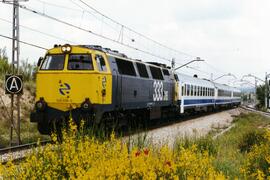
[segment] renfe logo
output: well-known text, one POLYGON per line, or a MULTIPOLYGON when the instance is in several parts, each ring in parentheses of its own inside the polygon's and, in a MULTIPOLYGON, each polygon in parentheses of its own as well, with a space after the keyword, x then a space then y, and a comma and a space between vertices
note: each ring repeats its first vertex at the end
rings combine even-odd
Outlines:
POLYGON ((59 83, 60 85, 59 91, 61 95, 68 95, 70 92, 71 88, 69 84, 67 83, 62 83, 60 79, 59 83))

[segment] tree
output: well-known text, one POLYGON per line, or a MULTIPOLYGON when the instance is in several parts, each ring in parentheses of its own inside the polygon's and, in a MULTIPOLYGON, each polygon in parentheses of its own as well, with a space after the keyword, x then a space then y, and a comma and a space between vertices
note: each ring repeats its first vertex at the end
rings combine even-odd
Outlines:
POLYGON ((265 106, 265 85, 261 85, 257 87, 256 92, 256 94, 257 100, 260 102, 256 105, 260 108, 261 108, 265 106))
POLYGON ((6 53, 6 49, 5 46, 2 50, 0 47, 0 78, 3 78, 5 74, 8 74, 12 72, 12 67, 8 62, 8 58, 6 53))

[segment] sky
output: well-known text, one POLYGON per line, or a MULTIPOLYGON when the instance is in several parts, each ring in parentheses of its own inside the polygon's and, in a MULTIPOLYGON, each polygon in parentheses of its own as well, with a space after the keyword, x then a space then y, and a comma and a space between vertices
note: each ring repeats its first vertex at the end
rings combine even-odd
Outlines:
MULTIPOLYGON (((167 1, 155 0, 116 0, 112 1, 100 0, 83 0, 88 4, 104 14, 127 27, 168 47, 178 50, 177 53, 150 41, 122 26, 111 21, 100 15, 77 0, 30 0, 21 4, 29 8, 62 20, 79 27, 137 48, 155 55, 154 56, 132 49, 60 23, 25 10, 20 8, 20 39, 46 48, 52 48, 54 44, 96 44, 123 52, 129 57, 146 61, 156 61, 170 65, 170 60, 174 58, 178 66, 199 57, 206 61, 192 63, 187 67, 183 67, 178 71, 192 76, 196 73, 200 78, 214 79, 230 72, 239 79, 248 74, 252 74, 264 80, 265 72, 270 72, 269 49, 270 33, 270 0, 171 0, 167 1), (155 57, 160 55, 163 59, 155 57)), ((12 36, 12 24, 6 21, 12 22, 12 6, 0 2, 0 35, 12 36)), ((44 50, 21 44, 20 59, 27 60, 31 63, 36 63, 39 57, 45 54, 44 50)), ((236 86, 242 84, 232 76, 226 76, 216 81, 223 83, 228 83, 236 86)), ((11 41, 0 37, 0 48, 6 47, 8 55, 11 58, 11 41)), ((244 78, 254 84, 254 78, 244 78)), ((246 86, 252 86, 249 82, 246 86)))

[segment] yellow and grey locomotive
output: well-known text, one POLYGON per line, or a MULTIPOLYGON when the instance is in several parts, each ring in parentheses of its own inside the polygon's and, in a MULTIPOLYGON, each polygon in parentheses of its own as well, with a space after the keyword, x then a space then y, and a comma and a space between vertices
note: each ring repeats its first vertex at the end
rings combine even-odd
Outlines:
POLYGON ((139 60, 134 60, 119 52, 99 46, 87 45, 83 45, 73 46, 69 45, 57 46, 47 51, 45 58, 40 58, 38 64, 38 70, 36 76, 36 102, 34 111, 31 114, 31 122, 37 122, 40 133, 45 134, 49 134, 55 128, 61 127, 61 124, 71 117, 78 124, 82 119, 90 126, 94 124, 114 127, 128 124, 130 120, 135 119, 135 121, 159 118, 175 113, 178 87, 177 89, 172 70, 166 65, 152 62, 146 63, 139 60))

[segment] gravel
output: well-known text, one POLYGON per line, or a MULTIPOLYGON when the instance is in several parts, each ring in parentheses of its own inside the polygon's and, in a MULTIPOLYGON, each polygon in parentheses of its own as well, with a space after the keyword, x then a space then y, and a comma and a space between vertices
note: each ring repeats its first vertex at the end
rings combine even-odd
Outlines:
POLYGON ((239 115, 242 111, 239 107, 235 109, 228 110, 221 112, 220 112, 213 114, 177 123, 164 127, 148 131, 145 135, 145 133, 136 134, 131 137, 135 142, 141 136, 145 136, 146 134, 146 142, 155 145, 153 146, 158 146, 166 144, 170 147, 172 147, 177 139, 187 136, 188 137, 198 137, 203 136, 207 134, 212 130, 225 130, 229 127, 230 127, 234 117, 235 116, 239 115))

